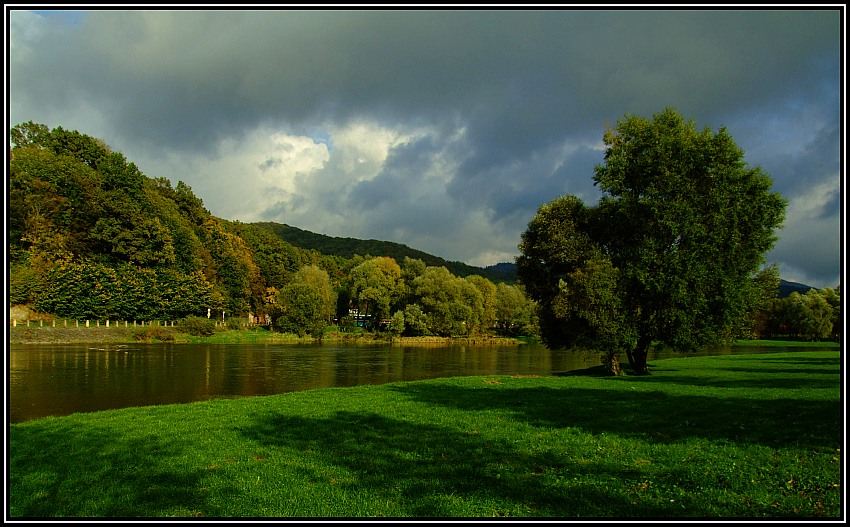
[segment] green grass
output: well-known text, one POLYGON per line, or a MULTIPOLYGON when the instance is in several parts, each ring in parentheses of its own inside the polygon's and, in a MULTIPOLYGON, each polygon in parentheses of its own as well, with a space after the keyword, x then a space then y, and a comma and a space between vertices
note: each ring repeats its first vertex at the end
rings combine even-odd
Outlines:
POLYGON ((595 377, 584 375, 463 377, 350 388, 321 389, 277 395, 128 409, 41 419, 9 426, 9 514, 12 518, 39 517, 377 517, 702 518, 840 518, 842 422, 839 352, 804 351, 789 353, 651 360, 653 376, 595 377))
POLYGON ((739 340, 735 341, 735 346, 780 347, 809 347, 814 348, 835 347, 836 350, 840 347, 838 342, 832 341, 815 341, 793 340, 739 340))

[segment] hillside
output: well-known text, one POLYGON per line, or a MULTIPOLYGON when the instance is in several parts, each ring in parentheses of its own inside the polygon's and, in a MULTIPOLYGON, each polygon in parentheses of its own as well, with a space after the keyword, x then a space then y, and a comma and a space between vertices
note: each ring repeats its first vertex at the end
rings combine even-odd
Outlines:
POLYGON ((300 249, 314 250, 324 255, 337 256, 348 259, 356 255, 385 256, 394 258, 400 264, 405 257, 422 260, 428 266, 446 267, 451 273, 457 276, 481 275, 495 282, 515 282, 516 276, 514 264, 500 264, 484 268, 472 266, 462 262, 450 261, 399 243, 371 239, 367 240, 344 237, 336 237, 315 233, 285 224, 270 222, 256 222, 251 224, 272 233, 284 241, 300 249), (507 270, 502 266, 508 266, 507 270))

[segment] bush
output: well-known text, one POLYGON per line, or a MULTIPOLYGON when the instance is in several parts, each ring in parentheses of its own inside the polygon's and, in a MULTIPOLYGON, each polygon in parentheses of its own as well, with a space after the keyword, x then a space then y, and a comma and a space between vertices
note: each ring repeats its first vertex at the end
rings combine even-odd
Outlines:
POLYGON ((146 326, 146 327, 133 331, 133 338, 138 341, 145 341, 156 340, 166 342, 174 341, 175 339, 173 333, 166 328, 161 326, 146 326))
POLYGON ((192 336, 205 337, 212 336, 215 332, 216 325, 215 321, 206 318, 194 316, 184 318, 180 325, 182 331, 192 336))
POLYGON ((236 330, 240 331, 246 328, 244 324, 245 319, 238 317, 228 317, 225 321, 224 327, 228 330, 236 330))

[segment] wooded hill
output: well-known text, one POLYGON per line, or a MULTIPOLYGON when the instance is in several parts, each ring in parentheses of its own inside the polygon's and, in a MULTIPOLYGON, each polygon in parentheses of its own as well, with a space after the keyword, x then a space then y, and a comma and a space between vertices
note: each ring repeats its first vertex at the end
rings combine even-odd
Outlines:
POLYGON ((207 308, 241 316, 263 305, 270 290, 283 288, 303 265, 316 265, 338 282, 346 273, 354 254, 422 259, 428 266, 443 266, 460 276, 489 275, 485 270, 457 262, 450 262, 400 244, 326 237, 271 223, 251 224, 214 217, 188 185, 180 181, 174 186, 166 178, 151 178, 100 139, 59 127, 49 130, 45 125, 28 122, 11 128, 8 223, 10 304, 28 304, 43 312, 75 318, 151 319, 206 314, 207 308))

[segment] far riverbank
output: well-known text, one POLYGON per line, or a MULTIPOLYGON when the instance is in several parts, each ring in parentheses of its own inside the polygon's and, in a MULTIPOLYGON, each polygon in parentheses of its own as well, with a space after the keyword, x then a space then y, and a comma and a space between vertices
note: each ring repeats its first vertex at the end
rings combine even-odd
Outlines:
POLYGON ((30 326, 20 325, 9 328, 9 344, 71 344, 78 343, 101 344, 125 344, 143 342, 161 342, 227 344, 297 343, 310 344, 321 342, 343 342, 349 344, 387 344, 436 345, 458 344, 481 345, 523 343, 521 339, 488 335, 465 338, 455 338, 431 336, 419 337, 393 337, 382 334, 362 332, 352 333, 336 331, 327 331, 321 340, 310 336, 300 337, 296 334, 276 332, 263 328, 222 329, 207 337, 194 336, 181 332, 179 327, 161 326, 128 326, 112 324, 109 328, 104 325, 92 327, 73 327, 55 326, 30 322, 30 326))
MULTIPOLYGON (((300 337, 296 334, 276 332, 263 328, 219 329, 213 335, 206 337, 194 336, 181 332, 179 327, 153 326, 154 331, 149 327, 114 325, 109 326, 77 327, 53 326, 47 323, 43 325, 31 322, 29 326, 19 325, 9 328, 9 344, 120 344, 147 342, 199 343, 214 344, 314 344, 320 342, 326 343, 411 345, 420 346, 442 346, 455 344, 472 345, 514 345, 527 343, 529 339, 483 335, 466 338, 454 338, 433 336, 411 337, 394 337, 384 334, 359 331, 355 333, 341 332, 331 326, 321 340, 310 336, 300 337)), ((734 345, 769 347, 774 346, 814 347, 833 346, 840 349, 840 343, 828 341, 818 342, 779 340, 737 340, 734 345)))

